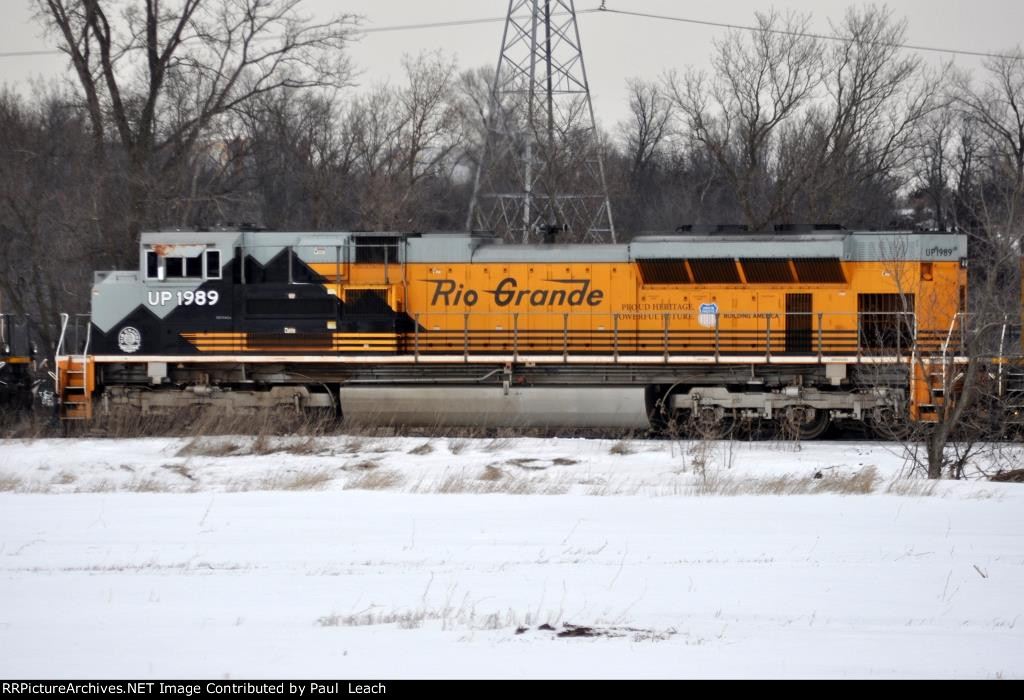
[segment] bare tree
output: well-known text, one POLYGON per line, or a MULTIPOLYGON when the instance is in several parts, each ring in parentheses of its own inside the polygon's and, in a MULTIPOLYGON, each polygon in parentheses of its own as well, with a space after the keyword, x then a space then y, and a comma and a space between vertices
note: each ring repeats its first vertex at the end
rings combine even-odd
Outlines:
POLYGON ((258 96, 281 90, 348 85, 352 70, 344 52, 354 27, 354 17, 345 14, 322 22, 311 21, 302 14, 303 0, 147 0, 143 4, 124 0, 35 0, 40 21, 56 36, 74 68, 90 121, 94 153, 99 161, 115 156, 123 165, 130 195, 122 230, 129 237, 150 220, 149 198, 163 177, 189 159, 218 119, 258 96))
POLYGON ((234 209, 232 220, 249 220, 276 229, 322 230, 326 228, 352 226, 354 222, 354 204, 351 197, 338 196, 340 192, 351 192, 355 185, 355 139, 337 99, 330 95, 308 92, 297 94, 289 90, 261 96, 239 109, 237 142, 242 147, 236 155, 241 173, 250 180, 254 189, 246 199, 248 210, 234 209))
MULTIPOLYGON (((906 359, 905 377, 901 377, 898 392, 905 386, 909 389, 908 404, 897 403, 892 410, 875 416, 882 431, 900 439, 908 462, 932 479, 962 478, 976 458, 1006 436, 1012 415, 1007 401, 1009 376, 1005 356, 1018 354, 1011 349, 1012 339, 1019 331, 1019 319, 1003 313, 1005 293, 990 275, 982 277, 970 308, 964 308, 963 294, 950 294, 950 287, 959 284, 951 271, 909 262, 903 237, 879 242, 886 259, 885 272, 898 295, 899 305, 880 314, 862 317, 860 346, 886 357, 898 356, 906 359)), ((870 380, 873 389, 886 386, 886 375, 891 376, 892 368, 878 365, 878 371, 870 380)))
MULTIPOLYGON (((972 236, 975 279, 983 283, 987 277, 995 277, 997 287, 1019 283, 1019 261, 1024 239, 1024 52, 1019 48, 1005 57, 986 60, 981 81, 973 81, 969 75, 962 73, 957 76, 955 103, 963 118, 961 169, 959 185, 959 204, 964 214, 964 226, 972 236)), ((972 289, 972 300, 988 291, 987 283, 979 290, 972 289)), ((1003 308, 1004 313, 1012 313, 1016 304, 1003 308)))
MULTIPOLYGON (((1019 331, 1018 321, 997 313, 996 297, 989 296, 986 304, 977 304, 971 312, 958 315, 944 338, 940 335, 936 338, 937 346, 913 353, 911 370, 914 374, 919 403, 929 407, 928 414, 921 414, 906 432, 906 452, 913 464, 922 467, 930 479, 963 478, 972 462, 981 454, 1006 437, 1011 416, 1007 402, 1007 367, 1003 361, 1008 335, 1019 331)), ((928 322, 929 314, 919 312, 948 307, 949 301, 931 298, 926 306, 918 306, 918 322, 924 328, 935 328, 936 324, 928 322)), ((927 342, 919 336, 917 342, 927 342)))
POLYGON ((1011 218, 1019 212, 1024 182, 1024 51, 1019 47, 1003 56, 986 59, 984 65, 984 78, 980 85, 973 82, 968 74, 959 73, 955 104, 982 134, 988 151, 987 155, 993 168, 998 168, 1007 180, 1007 186, 1003 193, 1007 211, 1011 218))
POLYGON ((691 72, 684 77, 670 76, 667 83, 683 119, 683 125, 698 145, 712 155, 732 187, 746 223, 754 230, 803 217, 818 222, 853 216, 855 224, 867 198, 879 209, 892 202, 902 183, 901 171, 910 165, 915 149, 915 125, 938 106, 938 81, 924 74, 920 59, 899 53, 907 27, 882 8, 869 7, 850 11, 833 30, 840 40, 827 45, 807 34, 808 18, 791 15, 758 15, 758 29, 748 36, 735 32, 716 44, 713 77, 691 72))
POLYGON ((809 17, 783 14, 757 14, 758 30, 747 36, 736 31, 716 43, 712 61, 713 75, 690 71, 685 76, 669 75, 666 84, 687 130, 695 141, 712 156, 732 187, 747 224, 754 229, 760 229, 786 215, 802 181, 792 170, 795 159, 786 159, 783 145, 800 141, 806 122, 803 118, 814 101, 823 79, 822 45, 819 40, 807 35, 809 17))
POLYGON ((82 311, 88 297, 82 293, 90 278, 93 264, 107 259, 97 221, 94 181, 104 179, 105 173, 96 169, 88 145, 89 123, 82 110, 58 93, 46 93, 30 99, 4 90, 0 94, 0 224, 0 294, 8 311, 28 318, 34 338, 48 351, 54 349, 57 339, 54 326, 61 311, 82 311))
POLYGON ((920 57, 903 51, 899 46, 906 39, 907 21, 896 21, 888 10, 873 5, 859 10, 850 8, 841 23, 833 26, 833 32, 844 40, 833 44, 826 60, 825 86, 828 96, 820 120, 817 149, 820 155, 812 182, 822 183, 821 188, 835 190, 840 195, 818 204, 814 217, 831 218, 849 204, 852 192, 865 183, 888 177, 896 189, 907 179, 903 172, 912 162, 917 142, 917 125, 941 105, 941 75, 930 75, 925 72, 920 57), (831 202, 837 199, 843 203, 838 206, 831 202))
POLYGON ((664 156, 663 149, 671 135, 674 106, 661 85, 633 78, 628 83, 630 118, 619 125, 620 136, 623 142, 630 165, 629 173, 632 180, 640 179, 649 169, 653 163, 664 156))
POLYGON ((494 67, 481 67, 464 71, 459 75, 455 85, 455 102, 462 125, 461 130, 466 139, 463 149, 463 164, 469 172, 476 172, 479 167, 488 135, 488 114, 491 107, 492 91, 494 80, 494 67))
MULTIPOLYGON (((353 103, 349 113, 356 140, 357 161, 365 177, 360 203, 360 219, 368 226, 377 230, 400 228, 423 228, 445 214, 441 209, 454 206, 446 197, 436 198, 432 185, 439 183, 453 184, 455 170, 461 162, 463 145, 467 140, 456 94, 457 66, 452 60, 439 53, 426 53, 403 59, 406 81, 401 87, 380 86, 367 96, 353 103)), ((447 212, 449 219, 455 213, 447 212)))
POLYGON ((956 217, 954 209, 954 182, 957 171, 957 139, 961 132, 958 127, 959 115, 947 105, 921 121, 918 126, 917 153, 914 164, 915 189, 927 202, 933 214, 934 227, 945 231, 956 217))

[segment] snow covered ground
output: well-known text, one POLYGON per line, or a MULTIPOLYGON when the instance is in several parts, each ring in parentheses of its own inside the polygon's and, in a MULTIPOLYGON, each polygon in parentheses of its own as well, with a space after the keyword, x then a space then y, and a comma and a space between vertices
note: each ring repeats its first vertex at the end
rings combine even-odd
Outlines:
POLYGON ((772 444, 695 444, 569 440, 339 439, 273 441, 238 439, 0 442, 0 677, 446 677, 931 677, 1022 678, 1024 665, 1024 487, 977 482, 929 484, 897 479, 906 467, 895 447, 860 443, 772 444))

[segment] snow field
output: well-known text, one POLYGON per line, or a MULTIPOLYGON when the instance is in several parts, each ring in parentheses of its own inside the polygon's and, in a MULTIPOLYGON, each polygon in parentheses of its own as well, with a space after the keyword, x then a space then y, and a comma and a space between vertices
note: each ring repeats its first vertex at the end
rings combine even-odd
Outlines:
POLYGON ((307 454, 257 454, 240 438, 225 445, 173 440, 4 442, 0 448, 0 560, 0 677, 352 677, 375 678, 894 677, 1011 678, 1024 676, 1024 491, 1019 486, 971 482, 943 484, 933 490, 896 478, 905 466, 891 447, 850 443, 715 445, 567 440, 456 441, 415 439, 336 438, 306 445, 307 454), (799 495, 828 480, 856 483, 848 492, 799 495), (595 636, 559 637, 566 624, 587 626, 595 636), (868 488, 856 477, 874 469, 868 488))

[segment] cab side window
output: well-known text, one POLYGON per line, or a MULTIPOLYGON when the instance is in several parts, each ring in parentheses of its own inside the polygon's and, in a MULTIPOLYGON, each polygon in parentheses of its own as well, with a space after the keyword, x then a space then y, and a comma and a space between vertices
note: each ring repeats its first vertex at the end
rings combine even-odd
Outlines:
POLYGON ((179 257, 164 258, 165 271, 166 269, 165 276, 168 279, 182 279, 184 276, 184 259, 179 257))
POLYGON ((155 280, 200 280, 207 279, 218 280, 222 279, 221 254, 220 250, 206 250, 194 256, 162 256, 155 250, 146 250, 145 255, 145 273, 146 279, 155 280))
POLYGON ((217 280, 222 279, 222 273, 221 254, 219 250, 208 250, 206 253, 206 279, 217 280))
POLYGON ((203 259, 201 255, 199 256, 185 258, 185 277, 188 279, 203 279, 203 259))
POLYGON ((159 266, 159 255, 154 251, 146 251, 146 279, 160 279, 159 266))

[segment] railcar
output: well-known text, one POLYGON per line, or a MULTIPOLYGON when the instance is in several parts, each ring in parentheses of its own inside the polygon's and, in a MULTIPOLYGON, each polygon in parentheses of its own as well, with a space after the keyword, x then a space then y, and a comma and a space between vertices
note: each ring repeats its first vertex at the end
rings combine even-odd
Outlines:
POLYGON ((31 373, 32 359, 27 330, 14 316, 0 313, 0 410, 20 410, 30 408, 32 401, 32 380, 31 373))
POLYGON ((148 413, 190 406, 211 406, 229 410, 331 410, 347 417, 405 424, 632 428, 684 424, 716 436, 745 420, 783 421, 805 439, 818 437, 837 419, 877 423, 898 414, 926 420, 936 401, 917 357, 946 353, 967 293, 967 237, 953 233, 866 232, 811 228, 756 234, 688 230, 674 235, 644 236, 622 245, 512 245, 479 233, 285 233, 258 231, 154 232, 141 235, 137 270, 96 274, 91 311, 78 343, 69 343, 73 321, 66 320, 57 360, 61 413, 67 419, 89 419, 95 410, 121 406, 148 413))

